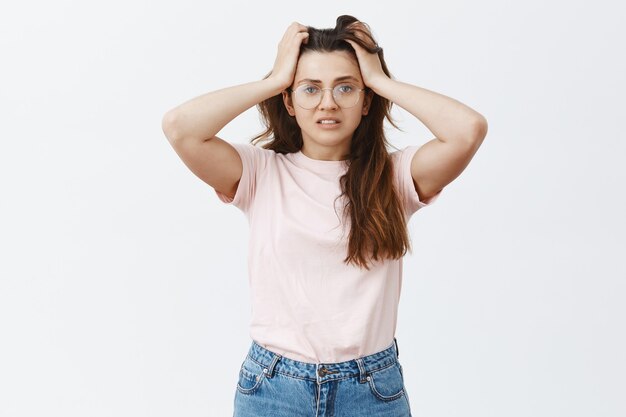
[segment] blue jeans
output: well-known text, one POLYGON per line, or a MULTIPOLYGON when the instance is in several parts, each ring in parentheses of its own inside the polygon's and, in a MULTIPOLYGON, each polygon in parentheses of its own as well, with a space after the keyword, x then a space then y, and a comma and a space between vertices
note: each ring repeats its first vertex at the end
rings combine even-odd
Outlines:
POLYGON ((402 367, 398 360, 397 341, 394 337, 394 343, 384 350, 364 357, 337 363, 317 364, 298 361, 283 357, 261 346, 253 341, 248 353, 241 366, 234 401, 234 417, 378 417, 411 417, 410 405, 404 382, 402 367))

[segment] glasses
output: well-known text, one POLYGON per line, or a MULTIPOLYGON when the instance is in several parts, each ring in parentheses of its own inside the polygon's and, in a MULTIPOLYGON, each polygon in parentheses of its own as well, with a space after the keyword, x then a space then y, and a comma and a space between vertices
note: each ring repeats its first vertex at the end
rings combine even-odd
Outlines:
POLYGON ((344 108, 354 107, 358 103, 361 92, 366 90, 350 84, 340 84, 332 88, 320 88, 316 86, 308 84, 302 84, 294 90, 290 88, 289 90, 295 94, 294 100, 297 105, 305 109, 312 109, 318 106, 321 102, 323 96, 324 90, 332 90, 333 99, 339 107, 344 108))

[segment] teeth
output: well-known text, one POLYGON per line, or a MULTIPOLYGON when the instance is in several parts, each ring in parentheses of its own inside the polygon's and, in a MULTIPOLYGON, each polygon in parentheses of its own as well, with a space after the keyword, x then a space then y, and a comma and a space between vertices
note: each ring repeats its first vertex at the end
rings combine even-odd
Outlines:
POLYGON ((338 122, 331 120, 330 120, 321 120, 320 123, 325 124, 333 124, 338 122))

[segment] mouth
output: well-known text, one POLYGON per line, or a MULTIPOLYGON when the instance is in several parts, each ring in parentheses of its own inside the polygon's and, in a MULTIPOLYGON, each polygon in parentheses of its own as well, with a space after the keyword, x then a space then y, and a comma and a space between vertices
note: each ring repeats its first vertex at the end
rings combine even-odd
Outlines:
POLYGON ((338 119, 334 118, 320 118, 316 123, 324 125, 335 125, 340 123, 340 121, 338 119))

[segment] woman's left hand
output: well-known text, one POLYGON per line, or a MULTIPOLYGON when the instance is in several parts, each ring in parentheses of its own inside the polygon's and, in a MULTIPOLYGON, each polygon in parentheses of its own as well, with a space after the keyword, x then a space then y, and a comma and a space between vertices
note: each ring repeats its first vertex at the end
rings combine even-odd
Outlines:
POLYGON ((365 85, 371 88, 379 78, 389 78, 384 72, 382 68, 381 62, 377 53, 370 53, 355 42, 347 39, 346 42, 350 43, 355 50, 357 56, 360 69, 365 85))

